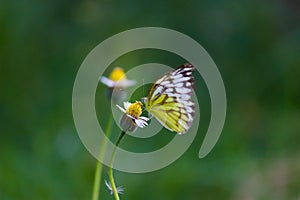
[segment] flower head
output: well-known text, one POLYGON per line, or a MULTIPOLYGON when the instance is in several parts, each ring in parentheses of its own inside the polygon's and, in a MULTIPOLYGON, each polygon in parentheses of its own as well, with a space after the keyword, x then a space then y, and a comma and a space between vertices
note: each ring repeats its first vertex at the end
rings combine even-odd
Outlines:
MULTIPOLYGON (((113 195, 113 191, 112 188, 111 183, 105 180, 105 184, 108 188, 110 190, 110 194, 113 195)), ((117 192, 118 194, 122 194, 124 190, 125 189, 121 186, 119 187, 117 187, 117 192)))
POLYGON ((125 113, 121 119, 120 124, 121 128, 125 131, 132 132, 136 130, 137 128, 138 127, 143 128, 148 125, 147 122, 149 119, 146 117, 141 116, 142 112, 142 103, 139 101, 134 102, 136 103, 124 102, 124 108, 121 107, 117 105, 117 106, 121 111, 125 113))
POLYGON ((119 67, 115 67, 111 73, 109 77, 109 78, 102 76, 100 79, 101 82, 106 85, 110 88, 116 88, 114 87, 121 88, 125 88, 131 86, 132 86, 136 83, 135 82, 134 80, 128 80, 125 74, 123 69, 119 67))

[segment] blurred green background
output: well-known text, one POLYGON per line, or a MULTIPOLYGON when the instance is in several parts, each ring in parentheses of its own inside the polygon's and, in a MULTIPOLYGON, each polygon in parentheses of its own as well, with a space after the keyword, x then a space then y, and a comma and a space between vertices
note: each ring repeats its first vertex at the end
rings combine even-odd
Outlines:
MULTIPOLYGON (((180 199, 300 199, 300 79, 300 2, 295 0, 253 1, 224 0, 212 1, 171 1, 164 4, 160 1, 97 1, 93 0, 73 1, 57 0, 36 1, 24 0, 17 1, 1 0, 0 5, 0 129, 1 133, 0 148, 0 199, 91 199, 94 171, 96 160, 90 155, 81 142, 74 127, 71 108, 73 83, 79 66, 86 56, 94 47, 107 38, 122 31, 136 27, 155 26, 174 29, 188 35, 200 43, 209 53, 219 68, 225 84, 228 100, 228 106, 226 123, 220 139, 211 153, 203 159, 198 159, 197 155, 209 123, 210 113, 210 103, 207 89, 200 75, 196 74, 198 96, 201 100, 201 119, 199 132, 193 144, 181 158, 171 165, 159 171, 143 174, 115 173, 117 184, 127 188, 121 199, 169 200, 180 199)), ((130 53, 119 58, 106 72, 107 76, 114 65, 122 66, 127 70, 137 65, 150 62, 164 63, 176 67, 182 62, 178 57, 161 51, 145 50, 130 53)), ((99 84, 96 97, 100 123, 106 124, 104 109, 110 104, 103 96, 106 88, 99 84)), ((165 131, 153 141, 146 144, 147 150, 160 145, 164 141, 172 138, 170 132, 165 131)), ((142 151, 145 146, 142 139, 127 138, 123 143, 137 151, 142 151)), ((106 188, 102 187, 100 199, 113 199, 106 188)), ((107 168, 102 175, 107 179, 107 168)))

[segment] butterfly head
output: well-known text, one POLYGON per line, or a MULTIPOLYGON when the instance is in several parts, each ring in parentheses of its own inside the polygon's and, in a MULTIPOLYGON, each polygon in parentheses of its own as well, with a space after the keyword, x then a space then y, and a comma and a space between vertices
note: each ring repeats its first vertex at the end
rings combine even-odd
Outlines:
POLYGON ((147 97, 143 97, 142 96, 141 101, 144 105, 147 101, 148 100, 147 97))

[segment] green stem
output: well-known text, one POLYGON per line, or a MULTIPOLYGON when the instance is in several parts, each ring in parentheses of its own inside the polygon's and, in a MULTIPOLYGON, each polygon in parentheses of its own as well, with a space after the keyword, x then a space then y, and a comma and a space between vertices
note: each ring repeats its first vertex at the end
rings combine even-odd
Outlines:
MULTIPOLYGON (((99 199, 100 183, 102 175, 102 169, 103 165, 102 165, 101 161, 105 153, 106 148, 108 140, 104 140, 102 144, 102 146, 100 150, 96 166, 94 178, 94 183, 93 187, 92 200, 97 200, 99 199)), ((107 126, 105 131, 106 137, 107 135, 108 139, 111 133, 112 124, 113 120, 112 114, 111 113, 108 119, 107 126)))
POLYGON ((114 181, 113 172, 113 163, 116 150, 120 143, 122 139, 125 135, 126 132, 124 131, 122 131, 115 145, 111 155, 109 167, 109 177, 111 185, 111 189, 112 188, 115 199, 115 200, 119 200, 121 198, 119 198, 116 185, 114 181))

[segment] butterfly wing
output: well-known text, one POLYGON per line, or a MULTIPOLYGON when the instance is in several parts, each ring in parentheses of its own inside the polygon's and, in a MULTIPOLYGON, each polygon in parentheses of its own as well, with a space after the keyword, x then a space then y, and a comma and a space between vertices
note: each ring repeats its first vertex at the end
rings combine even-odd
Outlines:
POLYGON ((194 66, 190 64, 184 64, 173 71, 166 74, 154 83, 150 89, 147 99, 146 104, 146 110, 152 115, 166 128, 177 133, 182 134, 186 132, 190 127, 192 123, 194 116, 194 102, 190 99, 193 93, 194 79, 192 75, 192 71, 194 70, 194 66))

